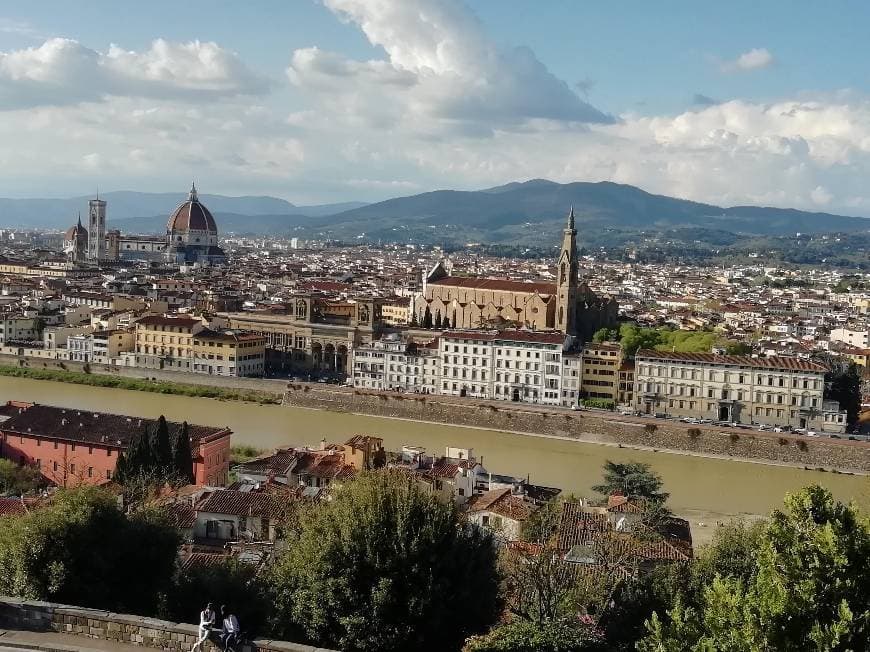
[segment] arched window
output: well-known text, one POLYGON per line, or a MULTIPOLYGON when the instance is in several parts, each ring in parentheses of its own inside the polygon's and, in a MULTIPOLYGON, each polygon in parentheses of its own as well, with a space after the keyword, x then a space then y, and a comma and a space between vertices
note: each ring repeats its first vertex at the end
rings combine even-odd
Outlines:
POLYGON ((564 261, 561 265, 561 269, 560 276, 562 282, 564 282, 567 278, 567 266, 565 262, 564 261))

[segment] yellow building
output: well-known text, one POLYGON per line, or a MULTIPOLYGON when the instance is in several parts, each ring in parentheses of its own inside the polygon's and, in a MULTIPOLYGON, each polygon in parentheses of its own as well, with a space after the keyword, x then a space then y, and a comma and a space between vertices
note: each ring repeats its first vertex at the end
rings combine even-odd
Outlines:
POLYGON ((265 362, 266 336, 233 329, 219 330, 203 329, 193 335, 193 372, 216 375, 237 377, 254 376, 262 376, 264 372, 265 362))
POLYGON ((203 320, 187 316, 174 317, 158 315, 151 315, 138 320, 135 324, 135 339, 136 365, 145 368, 192 371, 193 355, 193 336, 205 327, 203 320))
POLYGON ((381 308, 381 315, 383 323, 388 325, 405 326, 409 324, 411 320, 411 303, 410 298, 404 297, 400 297, 384 302, 381 308))
POLYGON ((585 344, 582 351, 581 397, 588 398, 611 400, 615 403, 619 400, 619 371, 622 365, 622 356, 621 347, 617 344, 599 343, 585 344))

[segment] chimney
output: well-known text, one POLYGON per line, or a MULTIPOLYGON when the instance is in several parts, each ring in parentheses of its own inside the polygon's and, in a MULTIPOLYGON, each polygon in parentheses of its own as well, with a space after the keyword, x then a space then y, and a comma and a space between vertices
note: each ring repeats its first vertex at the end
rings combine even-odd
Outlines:
POLYGON ((327 441, 326 438, 322 438, 320 444, 320 450, 325 450, 327 445, 327 441))

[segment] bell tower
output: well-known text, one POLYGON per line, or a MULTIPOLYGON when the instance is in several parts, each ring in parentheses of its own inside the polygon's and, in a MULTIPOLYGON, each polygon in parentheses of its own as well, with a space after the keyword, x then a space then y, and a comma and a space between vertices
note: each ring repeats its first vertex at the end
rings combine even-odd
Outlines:
POLYGON ((563 232, 563 238, 557 266, 557 282, 556 329, 570 335, 576 335, 576 317, 578 270, 576 243, 576 234, 574 210, 572 205, 568 218, 568 223, 563 232))
POLYGON ((98 198, 89 201, 88 257, 88 259, 98 263, 106 259, 106 201, 102 200, 98 198))

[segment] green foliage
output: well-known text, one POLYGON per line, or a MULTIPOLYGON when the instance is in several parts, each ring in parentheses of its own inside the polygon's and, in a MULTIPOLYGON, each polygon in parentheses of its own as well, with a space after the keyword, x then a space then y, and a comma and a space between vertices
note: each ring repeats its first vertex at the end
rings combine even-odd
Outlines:
POLYGON ((639 349, 645 349, 654 348, 660 343, 661 339, 660 332, 654 329, 642 328, 636 325, 627 323, 621 325, 619 331, 620 344, 626 357, 633 357, 639 349))
POLYGON ((231 462, 238 463, 249 461, 261 455, 265 452, 264 450, 251 445, 236 445, 231 448, 231 462))
POLYGON ((19 377, 101 387, 106 387, 148 392, 228 400, 234 400, 266 404, 280 403, 280 398, 268 392, 227 388, 213 386, 186 384, 164 381, 151 381, 115 375, 92 374, 62 370, 38 369, 23 367, 0 366, 0 376, 19 377))
POLYGON ((615 402, 613 399, 593 398, 585 398, 580 402, 586 407, 611 410, 615 407, 615 402))
POLYGON ((537 623, 524 620, 516 620, 496 628, 484 635, 470 638, 462 652, 578 652, 602 649, 600 638, 591 627, 585 626, 575 620, 561 619, 537 623))
POLYGON ((121 512, 113 496, 95 486, 76 489, 59 491, 51 504, 23 516, 5 518, 0 533, 0 594, 147 615, 155 613, 159 599, 170 583, 180 541, 177 531, 166 523, 159 514, 145 510, 129 516, 121 512))
MULTIPOLYGON (((672 351, 685 353, 696 352, 708 352, 716 345, 722 343, 720 335, 711 331, 692 331, 676 330, 668 328, 646 328, 625 322, 619 329, 619 340, 624 352, 627 357, 633 357, 639 349, 653 349, 663 351, 672 351)), ((751 346, 745 343, 727 340, 724 344, 729 354, 743 354, 751 352, 751 346)))
POLYGON ((835 501, 827 490, 817 486, 812 486, 785 498, 785 511, 775 510, 768 523, 745 530, 727 532, 717 544, 717 553, 699 564, 700 596, 695 591, 697 601, 678 599, 664 617, 656 615, 648 623, 648 636, 637 645, 641 652, 680 650, 783 650, 845 651, 870 649, 870 526, 870 521, 853 507, 835 501))
POLYGON ((604 465, 604 483, 593 486, 593 490, 605 496, 609 496, 615 493, 620 493, 629 498, 646 500, 653 503, 664 504, 669 497, 669 493, 661 491, 663 484, 660 476, 652 470, 648 463, 632 462, 620 463, 607 460, 604 465))
POLYGON ((41 473, 34 467, 17 464, 11 460, 0 458, 0 494, 10 494, 21 495, 32 492, 42 484, 41 473))
POLYGON ((592 340, 596 343, 600 343, 610 341, 616 341, 619 337, 619 332, 615 329, 605 327, 596 331, 593 335, 592 340))
POLYGON ((219 604, 226 604, 233 610, 245 632, 252 636, 263 634, 271 604, 268 588, 258 574, 256 565, 239 561, 233 558, 216 565, 194 566, 178 572, 160 610, 160 616, 177 622, 196 623, 203 606, 209 601, 219 604))
POLYGON ((747 355, 752 353, 752 348, 751 344, 745 342, 729 340, 725 344, 726 355, 747 355))
POLYGON ((846 410, 847 414, 847 422, 851 427, 857 420, 861 402, 861 377, 859 367, 853 362, 848 362, 828 360, 830 371, 825 374, 825 398, 838 401, 841 409, 846 410))
POLYGON ((277 635, 288 638, 301 632, 318 644, 348 650, 438 650, 456 648, 470 635, 486 628, 496 615, 498 578, 492 541, 476 529, 464 526, 453 504, 445 504, 420 489, 413 477, 397 472, 368 472, 337 490, 332 499, 303 514, 298 522, 295 540, 273 566, 270 580, 277 607, 273 622, 277 635))
POLYGON ((117 482, 126 485, 161 485, 167 482, 171 484, 186 484, 194 481, 193 464, 188 424, 185 422, 171 433, 166 418, 162 414, 156 423, 147 425, 135 433, 125 454, 119 456, 114 476, 117 482))

